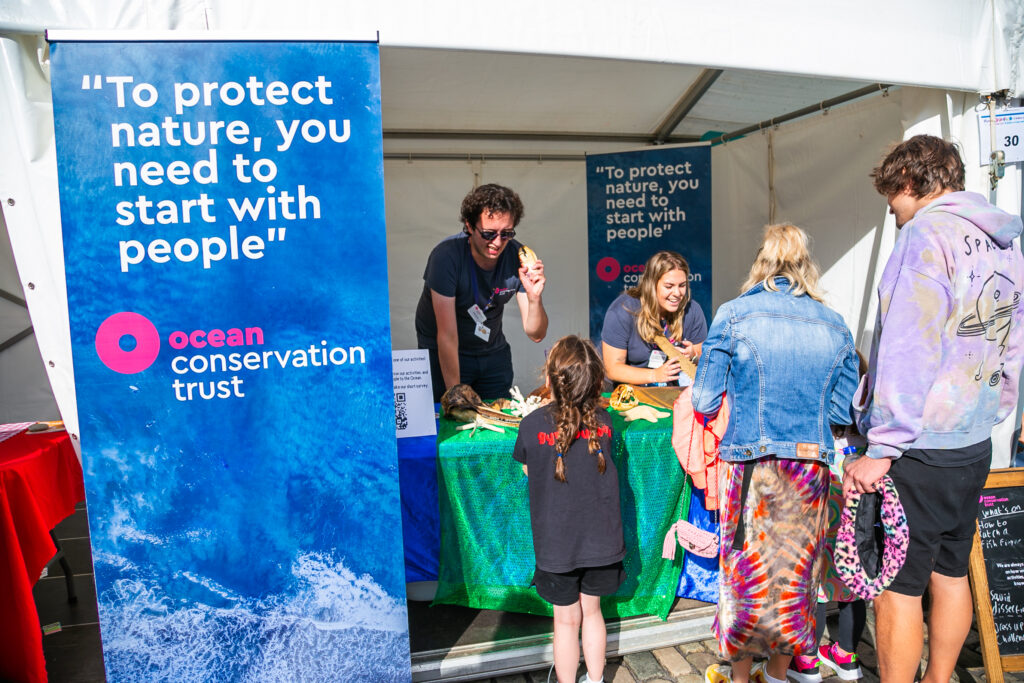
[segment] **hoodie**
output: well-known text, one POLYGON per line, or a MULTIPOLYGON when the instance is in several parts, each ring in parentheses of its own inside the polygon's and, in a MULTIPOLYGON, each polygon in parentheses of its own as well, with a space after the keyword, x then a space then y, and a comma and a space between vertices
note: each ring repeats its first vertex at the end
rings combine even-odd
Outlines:
POLYGON ((992 206, 983 196, 970 192, 955 192, 942 196, 921 209, 901 230, 878 287, 879 306, 868 370, 854 399, 859 429, 869 438, 868 456, 898 458, 908 449, 956 449, 988 440, 993 426, 1004 419, 1015 406, 1024 352, 1024 257, 1013 241, 1021 234, 1021 219, 992 206))

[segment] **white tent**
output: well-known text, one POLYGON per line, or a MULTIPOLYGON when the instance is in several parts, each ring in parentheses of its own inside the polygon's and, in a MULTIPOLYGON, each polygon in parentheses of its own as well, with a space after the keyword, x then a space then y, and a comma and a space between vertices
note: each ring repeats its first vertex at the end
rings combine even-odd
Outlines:
MULTIPOLYGON (((380 39, 393 348, 415 347, 412 319, 426 253, 440 238, 458 231, 456 216, 462 195, 477 182, 499 182, 517 188, 527 207, 521 235, 543 257, 549 277, 545 300, 552 321, 547 343, 534 346, 511 320, 507 324, 520 386, 533 387, 546 344, 564 334, 587 331, 585 154, 691 141, 708 132, 752 131, 713 148, 713 302, 732 298, 750 263, 760 229, 771 220, 790 220, 811 232, 831 302, 845 317, 866 352, 874 319, 874 285, 893 243, 895 227, 866 175, 890 143, 923 131, 958 140, 968 163, 968 188, 989 194, 988 168, 980 163, 977 112, 985 95, 1016 96, 1022 85, 1023 0, 838 0, 810 5, 793 0, 721 2, 656 0, 526 1, 517 3, 411 2, 184 0, 8 0, 0 6, 0 141, 0 207, 14 256, 0 239, 0 422, 61 416, 77 432, 60 233, 45 29, 106 30, 112 38, 139 39, 154 31, 206 32, 232 38, 380 39), (40 353, 27 337, 4 344, 30 327, 40 353)), ((1005 209, 1020 212, 1020 175, 1012 165, 990 197, 1005 209)))

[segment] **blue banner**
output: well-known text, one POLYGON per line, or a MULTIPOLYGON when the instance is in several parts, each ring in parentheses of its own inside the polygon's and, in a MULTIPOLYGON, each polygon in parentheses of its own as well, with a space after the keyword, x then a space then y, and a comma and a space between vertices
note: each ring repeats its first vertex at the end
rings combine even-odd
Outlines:
POLYGON ((636 286, 648 258, 660 250, 677 251, 686 259, 691 269, 691 290, 693 298, 701 307, 709 323, 713 316, 711 305, 711 166, 710 145, 660 148, 611 154, 589 155, 586 163, 587 179, 590 315, 590 335, 599 347, 606 307, 625 289, 636 286))
POLYGON ((385 244, 378 48, 376 44, 257 42, 63 43, 52 45, 52 85, 70 322, 89 515, 106 671, 109 681, 410 680, 396 448, 385 244))

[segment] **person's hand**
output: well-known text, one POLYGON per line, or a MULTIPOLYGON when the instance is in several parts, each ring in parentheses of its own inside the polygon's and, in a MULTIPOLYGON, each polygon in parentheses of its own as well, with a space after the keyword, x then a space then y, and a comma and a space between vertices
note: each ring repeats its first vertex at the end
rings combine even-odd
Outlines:
POLYGON ((544 272, 543 262, 539 259, 529 267, 521 266, 518 272, 525 291, 529 299, 536 301, 540 298, 545 285, 546 279, 544 272))
POLYGON ((667 361, 657 368, 653 370, 653 382, 662 383, 673 383, 677 381, 680 370, 679 360, 672 359, 667 361))
POLYGON ((698 348, 691 341, 684 340, 678 345, 684 355, 692 361, 696 361, 698 348))
POLYGON ((879 479, 889 471, 892 463, 892 458, 872 458, 864 456, 851 462, 847 461, 844 465, 843 486, 844 498, 848 498, 851 492, 865 493, 874 492, 879 479))

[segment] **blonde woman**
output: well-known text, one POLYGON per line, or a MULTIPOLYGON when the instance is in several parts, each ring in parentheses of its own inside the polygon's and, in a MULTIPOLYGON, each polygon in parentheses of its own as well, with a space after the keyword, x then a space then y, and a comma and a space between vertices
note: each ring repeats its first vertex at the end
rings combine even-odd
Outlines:
POLYGON ((692 394, 694 410, 706 415, 717 415, 724 393, 728 398, 731 416, 719 450, 724 466, 719 480, 721 533, 719 606, 714 628, 722 658, 732 663, 731 674, 724 665, 711 665, 704 676, 709 683, 738 682, 783 683, 793 653, 814 651, 816 599, 825 529, 831 462, 836 458, 830 425, 850 425, 852 397, 857 383, 858 360, 851 333, 841 317, 824 304, 818 286, 818 270, 810 256, 807 235, 795 225, 769 225, 741 295, 719 307, 705 342, 692 394), (770 658, 752 670, 753 658, 770 658))
POLYGON ((614 300, 607 311, 602 330, 602 355, 607 377, 614 382, 638 385, 676 383, 680 373, 679 362, 672 360, 666 361, 666 355, 656 346, 655 339, 661 334, 693 360, 699 357, 702 343, 707 335, 706 318, 701 308, 692 298, 689 285, 690 269, 685 259, 674 251, 661 251, 649 258, 637 286, 626 291, 614 300))

